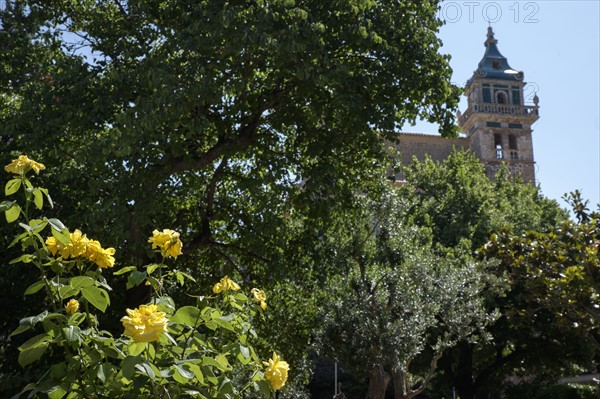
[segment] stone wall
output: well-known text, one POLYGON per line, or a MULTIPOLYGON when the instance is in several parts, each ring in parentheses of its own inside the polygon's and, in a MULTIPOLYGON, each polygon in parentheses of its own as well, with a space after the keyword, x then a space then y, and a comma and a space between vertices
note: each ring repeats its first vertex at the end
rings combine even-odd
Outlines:
MULTIPOLYGON (((412 161, 414 156, 422 162, 428 154, 434 161, 442 162, 450 155, 453 149, 459 150, 464 149, 470 149, 469 140, 466 138, 445 138, 438 135, 434 135, 414 133, 402 133, 398 135, 399 142, 393 145, 398 154, 400 160, 403 165, 409 165, 412 161)), ((402 173, 396 176, 396 181, 403 181, 404 177, 402 173)))
MULTIPOLYGON (((428 154, 434 161, 442 162, 450 155, 453 150, 471 150, 481 161, 484 165, 488 176, 491 180, 502 165, 506 163, 512 176, 519 176, 526 182, 535 184, 535 164, 533 160, 533 152, 530 135, 525 134, 521 131, 510 131, 495 130, 504 135, 513 134, 517 137, 519 150, 518 159, 510 159, 509 150, 505 149, 505 159, 497 159, 494 147, 493 134, 491 129, 487 129, 487 134, 475 134, 469 138, 444 138, 438 135, 434 135, 415 133, 402 133, 398 135, 399 142, 392 145, 398 153, 398 157, 403 165, 407 165, 411 163, 414 156, 422 162, 428 154)), ((397 183, 406 180, 402 172, 395 176, 397 183)), ((508 140, 502 147, 508 148, 508 140)))

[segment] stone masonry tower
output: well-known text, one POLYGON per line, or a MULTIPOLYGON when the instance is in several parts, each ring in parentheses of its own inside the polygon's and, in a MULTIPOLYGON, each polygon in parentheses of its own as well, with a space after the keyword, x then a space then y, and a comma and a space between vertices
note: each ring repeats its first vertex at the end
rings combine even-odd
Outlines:
POLYGON ((467 135, 471 149, 485 166, 489 177, 492 178, 502 164, 507 164, 512 175, 520 175, 525 182, 535 184, 534 159, 532 141, 532 124, 539 118, 537 94, 533 99, 534 105, 524 105, 524 73, 510 67, 505 57, 499 52, 492 28, 488 26, 487 39, 484 44, 486 49, 483 57, 473 75, 466 83, 465 94, 468 99, 468 106, 465 112, 461 115, 459 110, 458 121, 461 130, 467 135))

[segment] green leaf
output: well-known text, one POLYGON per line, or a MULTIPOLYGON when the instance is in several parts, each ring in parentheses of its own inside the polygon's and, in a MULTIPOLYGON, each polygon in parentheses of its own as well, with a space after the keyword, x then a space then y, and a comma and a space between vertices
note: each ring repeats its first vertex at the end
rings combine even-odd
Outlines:
POLYGON ((123 376, 131 380, 135 375, 135 370, 136 370, 135 366, 143 362, 143 359, 139 356, 126 356, 123 360, 121 364, 121 368, 122 370, 123 376))
POLYGON ((58 363, 51 366, 50 370, 50 374, 52 378, 60 380, 61 379, 66 375, 67 371, 67 364, 63 362, 64 363, 58 363))
POLYGON ((135 270, 130 273, 130 274, 127 281, 126 286, 127 289, 140 285, 143 281, 145 281, 147 276, 145 272, 137 271, 139 270, 135 270))
POLYGON ((194 375, 200 384, 203 385, 204 383, 204 377, 200 367, 198 365, 194 364, 190 364, 189 366, 189 370, 194 373, 194 375))
POLYGON ((15 203, 15 201, 3 201, 1 202, 0 203, 0 212, 5 212, 11 208, 15 203))
POLYGON ((39 334, 29 339, 22 345, 18 348, 21 352, 29 349, 44 345, 44 343, 47 343, 50 338, 50 336, 46 333, 42 333, 44 334, 39 334))
POLYGON ((116 371, 116 367, 113 365, 109 363, 103 363, 97 367, 96 371, 96 375, 101 382, 106 383, 106 380, 110 378, 116 371))
POLYGON ((271 387, 269 383, 265 380, 261 380, 254 382, 255 388, 255 390, 259 391, 262 397, 269 397, 272 395, 271 391, 271 387))
POLYGON ((34 219, 30 220, 29 225, 34 233, 38 233, 42 231, 47 225, 49 223, 45 220, 39 219, 34 219))
POLYGON ((28 232, 32 231, 31 225, 30 227, 29 225, 22 223, 18 223, 22 228, 28 232))
POLYGON ((53 237, 62 244, 66 246, 70 243, 70 234, 69 229, 65 228, 61 231, 55 230, 57 229, 52 228, 51 231, 53 237))
POLYGON ((117 271, 114 272, 113 275, 120 275, 124 274, 133 270, 136 270, 136 266, 127 266, 122 268, 117 271))
POLYGON ((161 267, 161 264, 151 264, 146 267, 146 271, 148 275, 151 275, 154 271, 160 267, 161 267))
POLYGON ((250 358, 250 353, 249 348, 245 346, 240 344, 239 346, 241 355, 245 358, 250 358))
POLYGON ((32 316, 21 319, 19 323, 22 326, 32 327, 39 322, 42 321, 48 316, 49 312, 46 310, 36 316, 32 316))
POLYGON ((30 254, 25 254, 21 256, 10 261, 9 264, 15 264, 20 262, 25 263, 29 263, 33 260, 34 256, 30 254))
POLYGON ((222 370, 231 370, 231 367, 225 355, 221 354, 219 354, 215 357, 216 361, 220 364, 222 370))
POLYGON ((76 295, 79 294, 80 290, 79 289, 75 289, 69 285, 66 285, 59 288, 59 294, 62 299, 65 299, 76 295))
POLYGON ((186 384, 189 383, 189 380, 194 378, 195 374, 191 371, 185 369, 190 367, 186 365, 180 366, 182 365, 174 364, 172 367, 175 371, 173 378, 178 382, 182 384, 186 384))
POLYGON ((82 339, 81 335, 81 331, 79 327, 71 325, 69 325, 64 329, 65 335, 67 342, 80 344, 82 339))
POLYGON ((232 325, 227 319, 227 318, 223 316, 214 320, 219 326, 230 331, 235 331, 234 327, 232 325))
POLYGON ((171 319, 172 322, 186 325, 191 327, 195 327, 198 322, 200 318, 200 311, 198 308, 191 306, 185 306, 180 308, 171 319))
POLYGON ((190 379, 194 378, 194 373, 190 370, 189 369, 189 365, 179 365, 175 364, 174 367, 181 376, 185 378, 190 379))
POLYGON ((232 382, 231 384, 231 380, 225 377, 219 387, 219 393, 225 396, 226 397, 234 394, 234 388, 232 382))
POLYGON ((16 178, 18 179, 13 179, 7 182, 5 186, 5 196, 9 196, 17 192, 21 186, 21 179, 16 178))
POLYGON ((183 286, 185 281, 184 280, 183 274, 180 272, 176 272, 176 278, 180 285, 183 286))
POLYGON ((80 290, 83 296, 88 302, 101 311, 104 312, 110 303, 109 295, 105 290, 94 286, 85 286, 80 290))
POLYGON ((220 354, 219 354, 214 358, 208 356, 204 356, 202 359, 202 364, 208 366, 212 366, 217 368, 222 371, 226 371, 231 369, 231 367, 227 359, 224 355, 220 354))
POLYGON ((58 231, 61 232, 67 227, 58 219, 54 218, 49 218, 51 219, 47 219, 53 229, 58 231))
POLYGON ((44 342, 38 346, 27 349, 20 352, 18 358, 18 363, 23 367, 33 363, 42 357, 48 346, 48 342, 44 342))
POLYGON ((176 273, 180 274, 186 278, 192 281, 192 282, 196 282, 195 278, 194 278, 188 274, 184 272, 179 271, 176 273))
POLYGON ((77 276, 71 278, 69 283, 71 287, 75 289, 79 289, 84 287, 93 286, 95 283, 94 279, 91 278, 87 276, 77 276))
POLYGON ((46 286, 45 281, 43 280, 38 280, 32 284, 25 290, 24 295, 29 295, 33 294, 37 292, 46 286))
POLYGON ((34 203, 36 207, 40 210, 43 208, 43 195, 40 189, 35 189, 33 192, 34 199, 34 203))
POLYGON ((10 209, 5 212, 5 216, 8 223, 11 223, 15 221, 19 218, 21 210, 20 206, 16 204, 13 204, 13 205, 10 209))
POLYGON ((51 219, 47 219, 48 223, 52 226, 51 232, 54 237, 63 245, 68 245, 70 241, 70 232, 59 219, 53 218, 49 218, 51 219))
POLYGON ((144 360, 144 361, 135 365, 135 368, 142 373, 147 375, 150 379, 154 380, 156 377, 155 367, 152 366, 148 361, 144 360))
POLYGON ((22 333, 23 332, 27 331, 32 328, 30 326, 26 326, 20 325, 10 334, 11 337, 22 333))
POLYGON ((48 192, 48 189, 43 188, 39 188, 40 191, 47 197, 48 203, 50 206, 50 208, 53 208, 53 202, 48 192))
POLYGON ((175 310, 175 304, 172 298, 167 296, 165 296, 158 298, 154 303, 158 306, 158 310, 166 313, 170 315, 171 313, 172 315, 175 310))
POLYGON ((135 342, 128 345, 128 353, 132 356, 136 356, 142 353, 148 346, 148 344, 144 342, 135 342))
POLYGON ((66 392, 61 386, 57 386, 48 392, 48 399, 63 399, 65 396, 66 392))

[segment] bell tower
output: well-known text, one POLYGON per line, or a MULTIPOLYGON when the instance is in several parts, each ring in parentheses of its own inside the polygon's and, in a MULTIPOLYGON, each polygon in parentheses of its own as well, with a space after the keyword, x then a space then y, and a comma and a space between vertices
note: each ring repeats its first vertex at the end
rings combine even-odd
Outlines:
POLYGON ((535 184, 535 173, 532 140, 532 125, 539 117, 538 96, 533 97, 534 105, 524 105, 524 73, 510 67, 506 58, 499 52, 492 28, 488 27, 485 53, 473 75, 466 83, 465 94, 468 100, 468 106, 463 114, 458 113, 458 124, 469 140, 471 149, 485 166, 488 176, 492 178, 503 163, 507 165, 512 175, 520 175, 525 182, 535 184))

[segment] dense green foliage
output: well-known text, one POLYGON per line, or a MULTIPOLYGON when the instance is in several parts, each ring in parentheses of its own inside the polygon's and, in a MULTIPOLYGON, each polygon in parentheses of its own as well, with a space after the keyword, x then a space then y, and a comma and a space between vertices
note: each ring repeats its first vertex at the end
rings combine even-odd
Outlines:
POLYGON ((114 266, 114 248, 105 248, 96 240, 92 240, 78 230, 71 232, 56 218, 48 218, 46 210, 54 206, 48 190, 34 185, 28 173, 33 164, 38 174, 45 166, 22 155, 5 169, 17 176, 7 182, 5 189, 6 200, 0 202, 0 210, 18 233, 9 245, 19 247, 22 255, 10 261, 25 269, 34 269, 37 276, 22 294, 29 300, 38 293, 48 308, 38 314, 23 317, 10 336, 29 333, 30 338, 18 347, 18 365, 27 368, 43 359, 41 377, 24 386, 14 399, 47 397, 53 399, 104 398, 241 398, 250 395, 266 398, 284 385, 288 377, 289 366, 275 354, 265 370, 251 343, 258 338, 253 325, 266 308, 264 292, 256 288, 252 290, 262 294, 249 297, 240 292, 240 286, 226 276, 213 287, 213 296, 195 295, 195 306, 178 307, 168 293, 168 289, 176 280, 180 287, 194 278, 173 267, 171 260, 181 255, 181 244, 178 233, 171 230, 155 231, 149 240, 161 260, 139 270, 134 266, 123 267, 113 275, 127 275, 128 287, 144 284, 152 291, 151 303, 127 310, 127 316, 121 318, 124 330, 121 334, 110 334, 99 321, 98 314, 105 313, 110 303, 111 289, 106 276, 114 266), (31 219, 30 211, 37 208, 43 216, 31 219))
MULTIPOLYGON (((0 157, 6 162, 24 152, 49 166, 43 182, 54 194, 56 209, 67 225, 80 229, 117 249, 117 263, 141 266, 152 258, 145 241, 156 225, 181 230, 187 256, 181 267, 195 276, 201 289, 225 273, 264 287, 272 301, 273 315, 294 322, 282 323, 270 334, 283 346, 291 347, 290 364, 303 364, 313 328, 319 282, 329 267, 321 262, 319 239, 331 224, 352 214, 358 193, 372 192, 379 184, 385 153, 380 145, 384 138, 392 139, 396 128, 419 117, 440 122, 444 134, 453 134, 452 122, 459 90, 451 84, 448 57, 439 54, 437 2, 353 0, 328 4, 318 1, 116 1, 10 0, 0 15, 0 157), (297 307, 298 291, 303 293, 303 306, 297 307), (288 308, 294 308, 292 317, 287 319, 288 308)), ((125 306, 143 302, 146 291, 114 299, 110 311, 121 312, 125 306)), ((15 285, 20 282, 1 279, 2 288, 20 304, 15 285)), ((22 314, 19 306, 11 306, 6 318, 16 323, 22 314)), ((20 275, 12 265, 6 276, 20 275)), ((2 363, 15 374, 13 361, 2 363)), ((115 286, 124 291, 124 281, 117 279, 115 286)), ((186 300, 185 291, 180 291, 179 303, 186 300)))
MULTIPOLYGON (((488 386, 499 386, 506 376, 533 371, 549 378, 586 364, 594 353, 583 341, 569 339, 574 334, 595 335, 594 298, 595 280, 581 271, 579 260, 595 267, 594 242, 579 245, 593 227, 581 200, 574 205, 581 224, 563 224, 567 215, 534 187, 515 182, 503 171, 491 182, 473 155, 456 152, 440 165, 430 160, 405 165, 408 183, 390 193, 382 178, 389 170, 383 143, 394 138, 398 127, 417 118, 440 122, 443 135, 452 135, 458 91, 450 82, 449 56, 439 55, 437 1, 354 0, 327 3, 315 0, 139 1, 10 0, 0 14, 0 157, 5 163, 25 152, 50 167, 39 181, 53 193, 56 211, 66 224, 117 248, 117 265, 148 265, 155 256, 145 241, 158 225, 180 231, 185 245, 180 270, 196 277, 197 284, 171 292, 177 304, 195 302, 187 295, 205 291, 225 273, 241 282, 264 287, 270 302, 264 326, 257 331, 285 353, 294 371, 284 394, 300 398, 310 369, 307 351, 326 318, 325 340, 341 335, 330 354, 344 360, 360 380, 366 379, 377 364, 393 375, 395 369, 406 372, 407 390, 417 390, 433 364, 443 371, 429 381, 432 395, 456 387, 462 399, 489 392, 488 386), (552 269, 548 280, 535 279, 566 259, 572 261, 569 278, 552 269), (524 240, 544 242, 551 251, 543 256, 517 239, 528 230, 524 240), (440 320, 441 314, 453 314, 466 307, 465 318, 440 320), (366 344, 371 340, 394 350, 370 351, 366 344), (497 309, 500 318, 477 333, 497 309), (570 299, 579 304, 563 318, 570 299), (488 253, 480 250, 496 232, 488 253), (357 330, 357 337, 342 335, 357 330), (434 364, 442 348, 445 354, 434 364)), ((28 271, 8 262, 19 255, 14 247, 0 254, 6 269, 0 278, 0 289, 7 293, 0 334, 1 388, 10 392, 39 376, 35 370, 15 368, 21 336, 7 337, 20 318, 47 307, 45 301, 22 301, 28 271)), ((116 294, 102 321, 112 333, 120 328, 114 316, 147 300, 149 289, 127 290, 125 277, 108 278, 116 294)), ((255 345, 260 356, 273 348, 264 340, 255 345)), ((2 225, 0 239, 9 243, 13 235, 2 225)))
POLYGON ((595 371, 594 358, 599 347, 598 340, 598 310, 600 257, 599 252, 600 226, 597 213, 588 211, 579 193, 575 192, 568 197, 579 222, 568 220, 551 229, 520 234, 507 230, 503 230, 493 235, 480 253, 488 257, 493 257, 501 261, 499 269, 511 283, 511 293, 507 299, 499 302, 505 311, 504 325, 507 329, 505 339, 510 340, 512 356, 521 360, 528 359, 531 364, 527 369, 527 373, 537 369, 541 378, 545 372, 551 381, 559 376, 559 372, 574 373, 595 371), (553 369, 547 365, 562 366, 564 369, 553 369))
POLYGON ((325 327, 322 339, 323 353, 337 359, 358 376, 370 376, 369 399, 384 398, 388 381, 393 380, 396 399, 409 399, 423 392, 437 369, 437 362, 446 349, 483 331, 486 324, 494 319, 494 312, 485 311, 482 293, 487 284, 485 278, 487 263, 474 261, 469 253, 456 249, 451 256, 438 255, 433 250, 429 230, 405 223, 408 202, 393 188, 375 202, 366 203, 362 218, 354 220, 355 226, 346 236, 338 235, 336 259, 343 267, 342 273, 333 277, 329 283, 335 300, 330 309, 325 308, 325 327))
MULTIPOLYGON (((568 217, 555 202, 544 198, 535 187, 515 181, 502 169, 493 181, 487 178, 482 166, 471 153, 455 152, 443 164, 427 160, 411 164, 405 171, 408 183, 400 189, 409 200, 406 209, 408 220, 420 227, 430 229, 434 248, 440 254, 452 254, 458 247, 473 255, 496 232, 509 228, 517 237, 527 231, 543 232, 557 228, 568 217)), ((440 386, 453 385, 461 398, 473 398, 475 394, 495 393, 506 377, 526 373, 538 373, 553 381, 562 373, 573 373, 572 366, 588 364, 594 353, 583 341, 574 338, 574 331, 562 328, 563 322, 535 300, 536 294, 523 285, 528 276, 508 267, 505 262, 486 269, 487 279, 498 289, 485 291, 484 297, 488 312, 498 311, 500 317, 485 329, 492 339, 480 339, 477 343, 461 342, 441 359, 439 365, 445 374, 434 382, 440 386)), ((514 252, 497 253, 489 258, 512 259, 514 252)))

